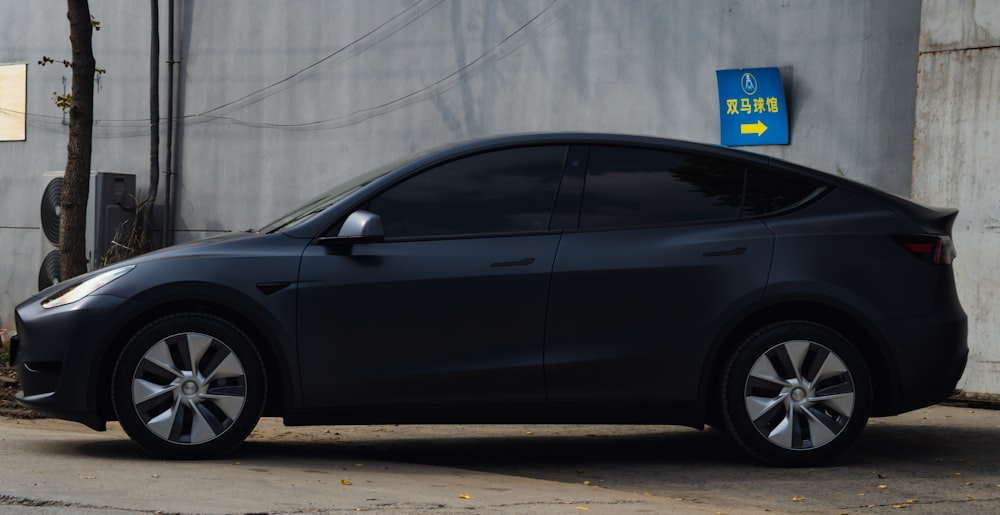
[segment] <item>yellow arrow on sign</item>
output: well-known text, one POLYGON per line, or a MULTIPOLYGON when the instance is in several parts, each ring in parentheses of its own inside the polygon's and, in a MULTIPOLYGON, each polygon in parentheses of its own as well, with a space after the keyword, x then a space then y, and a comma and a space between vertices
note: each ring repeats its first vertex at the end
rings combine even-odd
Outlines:
POLYGON ((751 124, 741 124, 740 126, 741 134, 752 134, 756 133, 759 137, 767 130, 767 126, 759 120, 755 123, 751 124))

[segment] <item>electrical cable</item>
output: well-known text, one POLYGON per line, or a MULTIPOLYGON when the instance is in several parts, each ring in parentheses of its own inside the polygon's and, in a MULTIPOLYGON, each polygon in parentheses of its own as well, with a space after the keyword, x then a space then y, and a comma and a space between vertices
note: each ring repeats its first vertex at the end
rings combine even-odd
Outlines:
MULTIPOLYGON (((499 48, 534 23, 560 1, 553 0, 523 24, 477 57, 428 85, 388 101, 331 118, 307 122, 285 124, 268 122, 253 122, 227 116, 209 114, 221 110, 282 85, 362 42, 423 2, 418 0, 373 29, 332 53, 280 80, 247 94, 197 114, 186 115, 175 119, 185 121, 189 126, 203 123, 218 122, 257 128, 268 128, 292 130, 324 130, 354 125, 398 105, 409 105, 409 101, 421 100, 418 96, 425 94, 424 99, 436 93, 434 89, 485 60, 499 48), (321 127, 339 121, 344 123, 321 127)), ((147 135, 149 119, 95 119, 95 138, 133 137, 147 135), (97 129, 103 129, 104 134, 97 134, 97 129)), ((27 124, 52 132, 51 125, 57 125, 62 132, 66 130, 62 116, 25 114, 27 124)), ((382 42, 440 5, 445 1, 439 0, 431 6, 372 45, 382 42)), ((237 107, 242 108, 260 101, 284 89, 284 88, 237 107)), ((497 60, 510 56, 511 51, 498 56, 497 60)))
MULTIPOLYGON (((198 118, 242 101, 285 83, 355 46, 379 31, 408 12, 425 2, 425 0, 417 0, 366 33, 319 60, 278 81, 233 100, 229 101, 197 114, 186 115, 175 119, 177 120, 198 118)), ((95 127, 104 124, 123 124, 118 127, 127 128, 148 129, 150 118, 140 118, 138 119, 95 119, 95 127)), ((49 122, 41 121, 42 124, 52 124, 63 125, 63 117, 30 113, 23 113, 3 109, 2 111, 24 116, 27 122, 29 118, 33 121, 40 119, 58 120, 58 122, 49 122)), ((421 12, 415 17, 396 29, 375 43, 382 42, 440 5, 445 0, 438 0, 433 5, 421 12)))
MULTIPOLYGON (((267 122, 254 122, 242 120, 235 117, 202 115, 216 121, 257 128, 270 128, 294 130, 320 130, 344 127, 356 124, 375 115, 365 116, 360 120, 348 122, 331 127, 312 128, 316 126, 344 120, 349 120, 357 116, 384 110, 387 108, 414 98, 433 89, 452 78, 462 73, 485 59, 497 49, 521 32, 552 8, 559 0, 552 0, 549 4, 531 18, 492 47, 471 61, 432 83, 426 86, 386 102, 332 118, 322 120, 290 124, 283 124, 267 122)), ((506 57, 509 53, 500 57, 506 57)))
MULTIPOLYGON (((382 23, 339 49, 317 61, 278 81, 238 98, 202 112, 200 113, 185 116, 184 118, 193 118, 208 115, 208 114, 232 105, 287 82, 307 71, 338 55, 356 45, 377 32, 423 2, 425 0, 418 0, 382 23)), ((390 36, 396 33, 440 5, 445 0, 438 0, 435 4, 390 34, 390 36)))

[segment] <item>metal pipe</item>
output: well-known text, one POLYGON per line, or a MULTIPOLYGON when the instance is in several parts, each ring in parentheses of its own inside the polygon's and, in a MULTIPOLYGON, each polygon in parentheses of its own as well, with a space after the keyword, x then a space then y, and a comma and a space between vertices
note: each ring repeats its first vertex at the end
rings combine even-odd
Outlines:
POLYGON ((163 248, 169 246, 172 242, 171 232, 174 225, 174 212, 172 206, 171 192, 174 172, 173 152, 174 138, 174 105, 175 99, 174 76, 174 66, 177 64, 174 59, 174 21, 175 15, 174 0, 168 0, 168 55, 167 59, 168 67, 168 90, 166 144, 166 151, 165 190, 162 243, 163 248))
POLYGON ((159 83, 159 39, 158 0, 151 0, 151 12, 150 65, 150 97, 149 101, 150 119, 150 152, 149 191, 147 197, 150 209, 156 200, 159 180, 159 83))

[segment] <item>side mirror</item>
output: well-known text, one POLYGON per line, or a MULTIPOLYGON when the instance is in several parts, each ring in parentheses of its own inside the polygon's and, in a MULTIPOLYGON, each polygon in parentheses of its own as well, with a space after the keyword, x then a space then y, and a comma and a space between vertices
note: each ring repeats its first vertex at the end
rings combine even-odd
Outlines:
POLYGON ((337 238, 362 238, 368 240, 378 241, 384 238, 384 231, 381 219, 378 215, 366 211, 360 210, 352 213, 347 217, 338 234, 337 238))
POLYGON ((384 231, 381 219, 378 215, 367 211, 359 210, 350 214, 344 222, 337 236, 318 238, 321 244, 334 247, 349 247, 354 244, 362 243, 378 242, 384 240, 384 231))

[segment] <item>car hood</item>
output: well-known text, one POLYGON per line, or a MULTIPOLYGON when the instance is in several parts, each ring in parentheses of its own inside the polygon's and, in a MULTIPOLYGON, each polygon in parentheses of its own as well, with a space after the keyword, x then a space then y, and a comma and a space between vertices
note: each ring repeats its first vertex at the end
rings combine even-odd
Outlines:
POLYGON ((242 252, 248 242, 252 240, 266 239, 272 236, 253 232, 232 232, 171 246, 144 254, 135 257, 109 266, 120 266, 199 255, 222 255, 235 252, 242 252))
POLYGON ((263 240, 288 242, 292 239, 280 234, 267 235, 258 233, 244 232, 228 233, 177 245, 154 251, 109 265, 55 284, 31 296, 24 303, 35 301, 79 284, 96 275, 111 269, 126 266, 201 256, 213 256, 242 255, 259 252, 268 246, 263 240))

